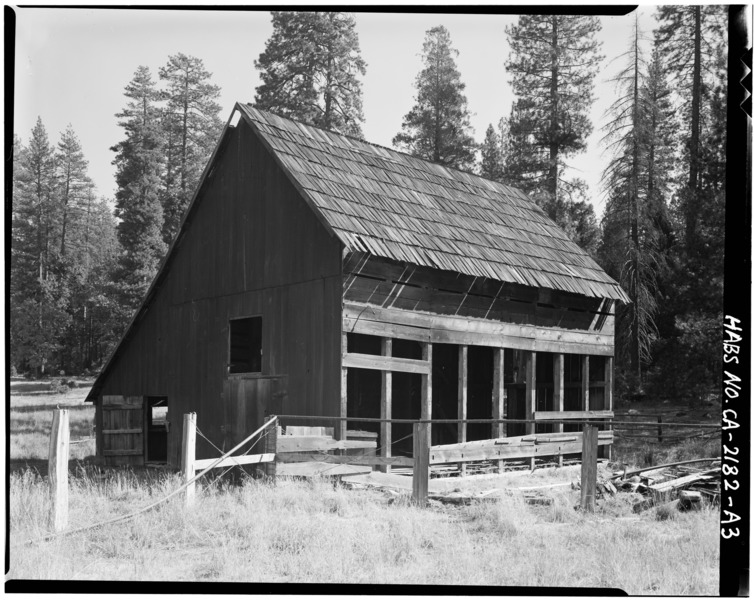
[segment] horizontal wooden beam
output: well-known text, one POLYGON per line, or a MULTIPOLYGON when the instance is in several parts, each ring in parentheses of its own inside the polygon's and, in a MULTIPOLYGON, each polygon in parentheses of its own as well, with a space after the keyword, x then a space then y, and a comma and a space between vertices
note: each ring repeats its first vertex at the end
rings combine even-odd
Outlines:
POLYGON ((132 429, 112 429, 104 430, 101 432, 105 435, 125 434, 144 433, 144 430, 141 428, 134 428, 132 429))
POLYGON ((343 312, 343 331, 426 342, 499 347, 524 350, 612 356, 614 348, 614 335, 577 330, 500 322, 476 318, 424 313, 393 308, 383 308, 362 303, 345 302, 343 312))
MULTIPOLYGON (((268 453, 266 454, 261 454, 237 456, 231 456, 224 459, 212 468, 220 468, 252 464, 273 462, 275 459, 275 454, 268 453)), ((194 461, 194 467, 195 471, 200 471, 209 467, 216 459, 204 459, 194 461)))
POLYGON ((107 405, 102 405, 101 408, 103 410, 143 410, 143 406, 139 405, 123 404, 119 405, 115 404, 111 404, 107 405))
POLYGON ((428 361, 367 354, 348 353, 343 356, 342 366, 350 368, 360 368, 384 371, 413 373, 420 374, 431 374, 431 365, 428 361))
MULTIPOLYGON (((462 444, 431 447, 430 452, 430 464, 451 463, 487 460, 502 460, 556 456, 567 454, 580 454, 582 450, 582 442, 580 434, 575 440, 573 434, 568 438, 555 440, 550 433, 541 442, 531 443, 522 442, 517 444, 497 444, 470 446, 462 444), (546 439, 555 441, 543 441, 546 439)), ((608 445, 613 443, 612 432, 600 432, 611 434, 607 436, 599 436, 598 445, 608 445)))
POLYGON ((284 463, 307 462, 315 461, 336 464, 367 465, 388 465, 395 466, 412 467, 414 463, 413 458, 401 456, 391 457, 387 457, 360 455, 334 455, 318 453, 278 453, 275 461, 284 463))
POLYGON ((538 421, 558 420, 569 419, 584 419, 588 420, 595 419, 611 419, 615 417, 613 411, 607 410, 603 411, 536 411, 534 414, 534 419, 538 421))
POLYGON ((305 452, 324 451, 338 449, 376 449, 377 445, 376 441, 342 440, 337 440, 328 437, 314 436, 294 436, 282 435, 277 438, 277 453, 294 452, 305 452))
POLYGON ((142 455, 144 450, 139 449, 131 450, 127 450, 104 450, 103 453, 104 456, 123 456, 142 455))

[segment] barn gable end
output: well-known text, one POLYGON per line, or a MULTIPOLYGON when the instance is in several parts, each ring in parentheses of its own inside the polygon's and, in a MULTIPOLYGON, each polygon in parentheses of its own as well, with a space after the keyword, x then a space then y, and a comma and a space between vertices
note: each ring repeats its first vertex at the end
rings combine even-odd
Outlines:
MULTIPOLYGON (((130 329, 92 389, 87 400, 113 395, 169 398, 169 427, 180 430, 183 412, 197 412, 199 429, 214 440, 233 440, 237 431, 230 431, 238 418, 259 419, 259 414, 240 415, 231 397, 240 386, 258 386, 276 403, 276 410, 294 410, 288 403, 295 398, 295 410, 306 410, 319 414, 337 414, 339 373, 341 304, 341 244, 316 217, 249 125, 242 120, 237 126, 227 128, 214 159, 189 210, 157 280, 130 329), (255 316, 262 317, 262 350, 261 373, 228 376, 230 320, 255 316)), ((179 435, 171 435, 168 457, 172 464, 179 464, 179 435)), ((110 462, 139 463, 139 456, 110 462)), ((200 440, 198 452, 208 452, 200 440)), ((103 430, 100 410, 98 431, 103 430)))

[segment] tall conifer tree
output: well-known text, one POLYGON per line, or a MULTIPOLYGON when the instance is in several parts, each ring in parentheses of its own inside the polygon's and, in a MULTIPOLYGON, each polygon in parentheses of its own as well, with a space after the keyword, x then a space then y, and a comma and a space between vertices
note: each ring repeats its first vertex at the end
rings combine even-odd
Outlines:
POLYGON ((272 13, 273 34, 267 41, 264 51, 254 63, 260 74, 262 84, 256 89, 255 106, 280 115, 344 134, 362 137, 361 124, 363 124, 361 78, 365 75, 366 65, 361 57, 358 38, 353 17, 345 12, 285 11, 272 13))
POLYGON ((169 57, 168 62, 159 72, 160 79, 167 83, 162 98, 166 101, 165 112, 162 124, 168 150, 162 198, 164 217, 162 234, 166 244, 170 244, 177 231, 179 224, 198 183, 201 175, 222 130, 222 122, 219 116, 220 107, 216 100, 220 93, 220 87, 210 83, 211 74, 205 68, 201 59, 180 53, 169 57))
POLYGON ((394 145, 418 157, 440 164, 470 171, 474 162, 476 145, 473 139, 466 97, 464 93, 465 85, 461 80, 455 59, 459 52, 452 47, 448 30, 442 26, 437 26, 427 31, 423 45, 422 58, 424 66, 416 78, 415 85, 417 92, 414 106, 404 117, 401 132, 392 139, 394 145))
POLYGON ((506 29, 512 53, 506 64, 517 99, 510 125, 512 138, 519 142, 521 153, 514 149, 512 153, 518 157, 512 166, 515 178, 526 183, 528 189, 554 219, 562 209, 561 205, 569 201, 568 189, 564 188, 564 159, 572 154, 583 150, 592 128, 588 113, 592 100, 595 66, 601 58, 595 34, 600 28, 599 18, 590 16, 542 15, 522 15, 516 24, 506 29))
POLYGON ((56 165, 59 183, 61 228, 60 239, 60 254, 63 259, 66 255, 66 237, 71 226, 71 221, 77 219, 75 214, 79 209, 79 205, 87 191, 90 181, 87 173, 88 163, 85 158, 78 138, 70 125, 63 134, 58 144, 56 165))
POLYGON ((115 214, 120 220, 117 229, 118 238, 122 246, 119 273, 124 307, 128 313, 137 307, 155 274, 167 247, 161 235, 163 224, 163 209, 160 201, 162 141, 162 133, 160 129, 160 114, 156 104, 159 96, 148 67, 140 66, 124 92, 129 101, 123 111, 117 114, 120 126, 125 129, 126 138, 111 149, 117 153, 115 159, 117 188, 115 214))

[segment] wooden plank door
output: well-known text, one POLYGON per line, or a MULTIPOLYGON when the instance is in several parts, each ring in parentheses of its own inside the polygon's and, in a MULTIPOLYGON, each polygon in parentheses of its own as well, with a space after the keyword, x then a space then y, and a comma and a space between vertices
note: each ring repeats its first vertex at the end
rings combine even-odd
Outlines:
POLYGON ((103 456, 106 465, 144 465, 144 396, 111 396, 102 397, 102 426, 103 456))
POLYGON ((279 413, 286 390, 286 377, 256 377, 252 378, 232 377, 225 380, 223 394, 225 418, 225 433, 224 442, 226 450, 235 446, 251 433, 263 424, 266 415, 279 413))

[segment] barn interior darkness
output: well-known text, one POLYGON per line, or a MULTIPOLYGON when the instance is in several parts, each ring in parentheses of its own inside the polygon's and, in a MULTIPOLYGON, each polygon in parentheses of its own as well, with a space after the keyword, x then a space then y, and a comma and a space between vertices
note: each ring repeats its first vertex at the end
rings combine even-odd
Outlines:
MULTIPOLYGON (((436 343, 432 347, 432 420, 456 419, 458 415, 460 346, 436 343)), ((467 387, 467 419, 492 419, 495 349, 485 346, 468 346, 467 387)), ((378 370, 349 368, 347 375, 347 413, 349 417, 378 419, 380 415, 382 373, 378 370)), ((526 419, 527 351, 503 348, 503 378, 506 401, 506 417, 510 419, 526 419)), ((392 372, 392 418, 416 420, 421 417, 421 375, 401 372, 392 372)), ((536 411, 556 411, 560 408, 555 404, 555 353, 536 352, 536 411)), ((564 411, 583 411, 583 354, 563 354, 564 411)), ((589 409, 603 411, 605 402, 604 390, 605 356, 589 356, 589 409)), ((412 455, 412 425, 408 423, 392 423, 392 456, 412 455)), ((347 352, 376 355, 381 355, 381 337, 349 333, 347 337, 347 352)), ((433 423, 431 445, 452 444, 458 442, 458 425, 454 423, 433 423)), ((408 340, 392 339, 392 356, 418 360, 422 358, 421 343, 408 340)), ((491 423, 467 423, 467 441, 481 440, 493 438, 491 423)), ((380 433, 380 423, 351 421, 347 428, 380 433)), ((508 423, 505 430, 508 437, 526 435, 526 423, 508 423)), ((558 426, 551 423, 536 424, 536 433, 555 432, 558 426)), ((564 431, 580 431, 580 424, 564 424, 564 431)))

